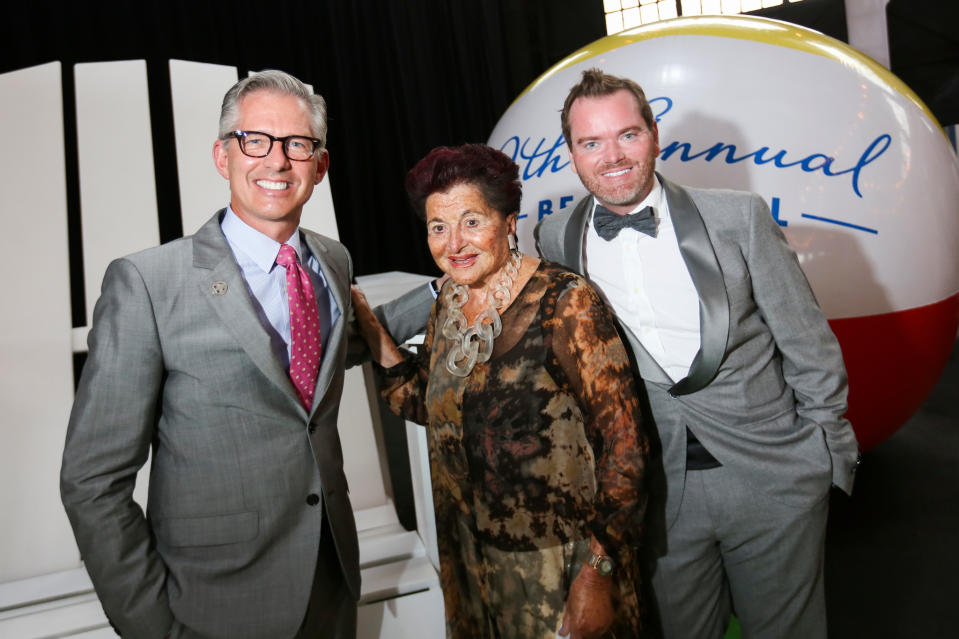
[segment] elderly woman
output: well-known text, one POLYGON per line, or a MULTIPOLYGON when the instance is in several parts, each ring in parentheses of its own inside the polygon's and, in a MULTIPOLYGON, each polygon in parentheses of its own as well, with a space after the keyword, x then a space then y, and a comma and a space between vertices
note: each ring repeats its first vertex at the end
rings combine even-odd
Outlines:
POLYGON ((354 289, 357 320, 382 373, 383 396, 396 414, 427 426, 448 636, 454 639, 477 638, 554 639, 558 634, 576 637, 637 637, 640 607, 637 591, 636 548, 646 501, 642 483, 647 448, 636 392, 625 349, 607 309, 592 288, 577 275, 518 251, 513 243, 522 189, 516 165, 503 153, 483 145, 436 148, 411 170, 405 183, 413 206, 426 223, 429 248, 439 268, 449 276, 433 307, 424 344, 417 355, 401 352, 374 316, 361 293, 354 289))

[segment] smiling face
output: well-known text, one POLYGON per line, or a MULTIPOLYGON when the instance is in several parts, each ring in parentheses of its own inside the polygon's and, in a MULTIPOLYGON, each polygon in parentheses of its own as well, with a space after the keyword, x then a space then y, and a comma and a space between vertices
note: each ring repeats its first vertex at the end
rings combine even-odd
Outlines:
MULTIPOLYGON (((238 217, 250 226, 280 242, 286 241, 298 227, 304 203, 311 197, 314 186, 322 180, 329 166, 327 151, 317 152, 311 159, 304 161, 290 161, 284 154, 281 143, 275 141, 268 156, 260 158, 248 157, 241 152, 237 139, 216 140, 213 151, 215 164, 219 173, 230 181, 231 206, 238 217)), ((264 90, 248 94, 238 104, 237 129, 263 132, 279 137, 294 135, 313 137, 309 107, 295 96, 264 90)))
POLYGON ((659 152, 658 133, 655 123, 650 128, 643 119, 636 97, 624 89, 606 96, 578 98, 569 110, 571 167, 585 186, 601 203, 612 211, 621 214, 627 214, 648 195, 653 187, 655 159, 659 152))
POLYGON ((491 208, 477 187, 471 184, 460 183, 453 186, 446 191, 430 194, 426 200, 425 208, 429 248, 439 268, 456 282, 477 290, 487 285, 491 276, 498 272, 505 264, 509 256, 508 235, 515 233, 517 213, 505 215, 491 208))

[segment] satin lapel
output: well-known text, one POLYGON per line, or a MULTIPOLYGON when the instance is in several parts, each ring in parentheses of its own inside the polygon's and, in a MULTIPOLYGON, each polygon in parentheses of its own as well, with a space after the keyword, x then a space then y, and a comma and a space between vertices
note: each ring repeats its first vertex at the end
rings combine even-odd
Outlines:
POLYGON ((657 174, 667 195, 670 215, 677 237, 680 250, 700 299, 701 348, 691 364, 689 374, 670 389, 670 394, 677 395, 692 393, 704 387, 715 377, 724 356, 729 332, 729 313, 728 298, 722 273, 701 215, 692 199, 684 189, 657 174))
POLYGON ((570 215, 565 228, 565 235, 563 239, 563 253, 565 260, 564 266, 578 273, 585 273, 583 262, 583 248, 586 225, 594 199, 590 196, 582 199, 570 215))
POLYGON ((242 274, 221 231, 218 213, 195 234, 193 240, 195 276, 197 285, 216 313, 227 330, 231 333, 253 362, 269 380, 290 396, 291 400, 299 406, 300 404, 287 372, 277 359, 272 350, 269 337, 256 313, 242 274), (225 292, 218 294, 214 293, 225 288, 225 292))
POLYGON ((631 348, 636 362, 636 366, 640 375, 644 380, 660 384, 673 384, 673 380, 668 375, 643 346, 630 328, 621 322, 619 323, 631 348))
POLYGON ((340 314, 332 328, 317 378, 314 394, 313 409, 315 409, 319 401, 326 393, 327 389, 334 377, 334 367, 337 363, 338 358, 331 355, 336 352, 343 338, 343 334, 351 301, 349 286, 349 274, 340 272, 335 263, 330 257, 326 247, 313 232, 304 231, 303 235, 310 250, 319 263, 327 284, 339 309, 340 314))

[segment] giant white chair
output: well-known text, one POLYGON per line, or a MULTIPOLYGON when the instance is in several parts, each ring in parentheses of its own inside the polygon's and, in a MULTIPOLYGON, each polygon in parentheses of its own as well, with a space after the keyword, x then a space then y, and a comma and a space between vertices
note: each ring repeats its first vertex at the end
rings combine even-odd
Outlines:
MULTIPOLYGON (((63 637, 91 639, 114 637, 83 566, 59 498, 58 471, 73 393, 73 354, 85 352, 88 327, 72 328, 61 67, 57 62, 0 75, 0 126, 15 152, 0 156, 0 262, 4 311, 0 316, 0 513, 0 638, 31 639, 63 637)), ((348 370, 339 425, 360 540, 362 595, 358 617, 359 639, 442 638, 444 626, 424 429, 411 424, 395 424, 387 427, 405 429, 417 530, 407 531, 397 517, 384 445, 383 421, 368 368, 348 370)), ((75 65, 74 70, 85 301, 89 323, 105 268, 112 258, 159 243, 146 64, 143 60, 75 65)), ((211 150, 221 97, 237 78, 236 68, 171 60, 170 73, 183 230, 188 235, 228 200, 227 184, 213 168, 211 150)), ((424 276, 389 273, 357 278, 373 304, 384 302, 429 279, 424 276)), ((328 181, 323 181, 304 211, 303 225, 333 237, 338 237, 328 181)), ((145 505, 147 468, 138 475, 137 500, 145 505)))

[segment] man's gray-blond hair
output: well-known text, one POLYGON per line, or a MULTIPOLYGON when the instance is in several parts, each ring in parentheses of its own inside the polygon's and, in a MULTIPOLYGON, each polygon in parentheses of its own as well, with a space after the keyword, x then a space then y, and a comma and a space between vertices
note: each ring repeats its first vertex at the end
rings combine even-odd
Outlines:
POLYGON ((270 91, 299 98, 309 108, 311 117, 311 134, 320 141, 320 147, 325 149, 327 132, 326 103, 322 96, 315 94, 302 82, 294 76, 279 70, 266 70, 254 73, 236 83, 224 96, 219 123, 219 138, 226 140, 232 131, 236 130, 239 119, 239 102, 246 96, 257 91, 270 91))

